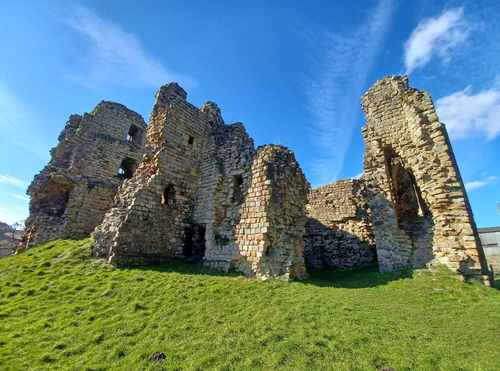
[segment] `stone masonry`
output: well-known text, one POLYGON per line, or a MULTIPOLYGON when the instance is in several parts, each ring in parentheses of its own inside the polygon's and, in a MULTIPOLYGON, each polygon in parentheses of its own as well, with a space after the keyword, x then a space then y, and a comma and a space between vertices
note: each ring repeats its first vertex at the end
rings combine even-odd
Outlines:
POLYGON ((215 103, 208 102, 199 109, 186 102, 186 94, 177 84, 168 84, 158 90, 156 103, 151 113, 146 154, 134 177, 124 183, 115 198, 115 202, 93 234, 96 243, 95 254, 107 258, 109 262, 118 265, 159 263, 177 258, 198 262, 225 270, 238 270, 262 278, 276 276, 287 279, 304 277, 305 271, 302 254, 303 246, 305 196, 307 192, 307 183, 290 150, 277 146, 267 146, 256 153, 252 142, 241 123, 226 126, 215 103), (272 218, 280 219, 280 223, 271 223, 272 218), (278 249, 272 254, 269 245, 278 249))
POLYGON ((306 226, 304 258, 305 257, 308 268, 319 269, 343 269, 370 264, 376 262, 375 242, 373 237, 371 221, 368 210, 368 201, 364 181, 355 179, 347 179, 313 189, 309 192, 306 210, 308 219, 306 226))
POLYGON ((59 144, 51 152, 52 160, 34 179, 27 192, 31 196, 30 207, 30 216, 26 222, 25 233, 18 252, 57 238, 87 238, 94 228, 102 222, 103 217, 119 187, 125 179, 131 177, 135 168, 140 161, 145 140, 146 125, 140 115, 120 104, 109 102, 101 102, 90 114, 72 115, 59 137, 59 144))
POLYGON ((442 264, 459 273, 488 281, 488 272, 483 252, 467 197, 444 125, 439 122, 429 93, 408 87, 408 77, 388 76, 375 84, 362 98, 362 106, 366 114, 366 125, 363 129, 366 150, 364 158, 365 177, 380 271, 389 271, 406 267, 423 268, 430 265, 442 264))
POLYGON ((263 146, 258 152, 253 162, 251 173, 251 184, 249 188, 242 208, 240 221, 236 229, 236 236, 239 254, 240 258, 236 266, 238 270, 260 278, 275 276, 286 279, 295 278, 300 279, 306 277, 306 273, 303 256, 305 225, 305 211, 306 197, 309 186, 291 151, 282 146, 263 146))
POLYGON ((101 102, 91 114, 72 116, 60 136, 60 143, 52 152, 52 160, 27 189, 31 196, 30 213, 20 251, 55 238, 82 238, 91 235, 94 240, 94 255, 116 265, 155 264, 180 259, 228 271, 233 270, 262 279, 277 277, 288 280, 307 278, 306 266, 310 269, 342 269, 377 263, 382 272, 409 267, 420 268, 443 264, 460 274, 489 282, 489 275, 468 201, 444 126, 438 121, 431 99, 427 93, 409 87, 407 77, 388 76, 375 84, 363 97, 362 106, 366 114, 364 174, 360 179, 341 180, 315 189, 310 188, 292 152, 283 146, 269 145, 256 149, 242 123, 226 125, 215 102, 208 102, 198 108, 186 101, 186 92, 177 84, 169 83, 158 90, 147 128, 139 115, 116 103, 101 102))

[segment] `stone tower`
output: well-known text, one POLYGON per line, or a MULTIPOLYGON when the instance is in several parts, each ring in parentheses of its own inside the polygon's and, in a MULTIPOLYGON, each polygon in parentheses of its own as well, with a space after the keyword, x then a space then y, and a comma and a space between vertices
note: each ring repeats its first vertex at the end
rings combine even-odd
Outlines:
POLYGON ((34 179, 26 192, 31 196, 30 205, 30 215, 26 222, 25 232, 18 252, 58 238, 86 238, 97 225, 101 223, 105 212, 109 207, 115 193, 124 180, 131 177, 142 156, 146 126, 141 116, 120 104, 109 102, 101 102, 90 114, 72 115, 59 137, 59 143, 51 152, 52 160, 34 179))
POLYGON ((95 255, 105 257, 110 263, 118 265, 160 263, 176 258, 201 263, 224 270, 238 270, 263 279, 274 275, 285 279, 300 278, 306 274, 302 257, 305 207, 308 185, 291 152, 282 146, 266 146, 256 152, 252 142, 241 123, 225 125, 217 105, 208 101, 200 109, 186 102, 186 92, 173 82, 160 88, 156 96, 156 102, 152 110, 147 135, 146 154, 134 176, 123 184, 102 223, 94 230, 95 255), (272 247, 277 250, 266 255, 272 247), (285 218, 278 223, 279 215, 285 218))
POLYGON ((408 87, 408 77, 390 76, 378 81, 362 98, 362 106, 366 114, 366 125, 363 129, 366 151, 364 157, 365 178, 380 271, 388 271, 408 266, 419 268, 435 264, 443 264, 455 271, 467 276, 473 276, 479 279, 488 280, 488 271, 468 200, 444 125, 439 122, 429 93, 408 87))

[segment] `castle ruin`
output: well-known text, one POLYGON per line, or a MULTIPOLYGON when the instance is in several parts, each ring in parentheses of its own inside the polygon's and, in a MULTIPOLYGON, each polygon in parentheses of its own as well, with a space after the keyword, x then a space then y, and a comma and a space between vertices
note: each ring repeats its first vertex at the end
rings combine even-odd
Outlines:
POLYGON ((59 138, 60 144, 52 150, 52 160, 29 186, 30 213, 20 251, 56 238, 83 238, 91 235, 94 241, 94 255, 116 265, 155 264, 179 259, 228 271, 235 270, 256 278, 279 277, 286 280, 307 278, 307 269, 343 269, 376 263, 383 272, 411 267, 418 269, 442 264, 456 272, 489 283, 490 278, 468 200, 444 126, 439 122, 429 94, 409 87, 407 77, 389 76, 375 83, 362 98, 362 106, 366 114, 364 172, 360 179, 348 179, 311 189, 292 152, 283 146, 268 145, 257 148, 241 123, 226 125, 216 104, 208 101, 199 109, 186 101, 186 92, 174 82, 159 88, 147 127, 138 114, 117 103, 102 102, 89 114, 71 116, 59 138))

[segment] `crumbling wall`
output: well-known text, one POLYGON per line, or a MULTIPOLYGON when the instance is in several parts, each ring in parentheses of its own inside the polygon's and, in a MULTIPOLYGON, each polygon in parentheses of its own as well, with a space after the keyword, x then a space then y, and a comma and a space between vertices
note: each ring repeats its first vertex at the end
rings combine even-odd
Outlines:
POLYGON ((355 179, 345 179, 310 190, 306 209, 308 220, 306 226, 304 256, 307 267, 313 269, 343 269, 375 263, 376 259, 375 245, 370 217, 368 211, 368 202, 363 180, 355 179))
POLYGON ((186 93, 176 84, 168 84, 159 89, 156 98, 156 103, 151 113, 148 137, 147 155, 133 178, 124 185, 116 197, 114 205, 100 226, 95 230, 93 237, 96 242, 95 255, 106 256, 113 264, 151 264, 178 258, 227 270, 231 268, 231 263, 239 257, 234 240, 234 229, 239 219, 239 208, 245 195, 248 175, 254 153, 253 141, 249 137, 241 123, 230 125, 225 124, 215 103, 207 102, 199 109, 186 101, 186 93))
POLYGON ((28 191, 31 197, 30 208, 21 250, 57 238, 84 238, 93 231, 94 255, 105 257, 113 264, 152 264, 178 258, 227 270, 237 270, 259 278, 278 277, 289 279, 306 277, 304 257, 311 268, 346 268, 373 262, 376 255, 382 272, 411 266, 419 268, 435 264, 444 264, 462 274, 488 280, 488 273, 470 208, 444 126, 438 120, 428 93, 409 88, 407 77, 389 76, 376 83, 363 97, 362 106, 366 113, 367 124, 363 129, 366 151, 364 159, 365 175, 359 180, 344 180, 311 190, 291 151, 281 146, 264 146, 255 151, 252 140, 241 123, 226 125, 215 103, 209 102, 198 108, 186 102, 186 92, 174 82, 159 88, 147 131, 141 116, 119 104, 103 101, 89 114, 71 116, 59 139, 59 145, 53 149, 51 162, 35 178, 28 191))
POLYGON ((120 104, 109 102, 101 102, 90 114, 72 115, 59 137, 59 144, 51 152, 51 161, 34 179, 26 192, 31 196, 30 205, 30 215, 26 222, 25 232, 18 252, 57 238, 87 238, 91 232, 102 220, 105 212, 118 188, 126 177, 131 176, 143 153, 146 126, 141 116, 120 104))
POLYGON ((196 197, 196 189, 205 136, 207 129, 207 115, 186 101, 186 92, 174 82, 160 88, 156 96, 156 103, 151 113, 147 136, 148 143, 145 156, 133 178, 125 182, 116 196, 112 208, 107 212, 103 222, 92 234, 96 244, 95 255, 106 257, 112 264, 147 264, 158 263, 182 256, 186 235, 186 229, 192 226, 192 214, 196 197))
POLYGON ((269 145, 259 148, 253 162, 251 172, 251 183, 241 211, 241 219, 236 228, 236 236, 240 258, 235 268, 249 275, 264 279, 271 277, 279 277, 283 279, 301 279, 307 276, 303 255, 304 242, 302 237, 305 231, 305 205, 309 186, 299 166, 295 160, 293 152, 282 146, 269 145))
POLYGON ((186 93, 176 84, 168 84, 160 89, 150 117, 146 155, 133 177, 125 182, 117 194, 112 208, 107 212, 103 222, 92 234, 95 242, 94 255, 106 257, 113 265, 158 263, 176 258, 201 263, 224 270, 241 270, 252 276, 264 277, 277 276, 287 279, 305 277, 302 253, 307 183, 291 152, 283 147, 267 146, 256 155, 253 144, 241 123, 226 126, 215 103, 208 102, 199 109, 186 102, 186 93), (263 254, 258 261, 253 259, 258 253, 263 254))
POLYGON ((252 161, 255 154, 253 140, 249 137, 241 123, 230 125, 211 125, 211 131, 205 143, 204 160, 201 166, 199 185, 193 219, 195 223, 206 227, 206 251, 203 260, 206 265, 225 270, 234 269, 234 265, 239 256, 238 249, 234 235, 236 226, 239 222, 242 204, 245 199, 250 182, 252 161))
POLYGON ((366 115, 367 124, 363 129, 366 150, 364 158, 365 177, 368 188, 368 195, 379 264, 381 271, 388 271, 409 266, 420 268, 437 263, 445 265, 461 274, 486 279, 487 271, 482 250, 469 204, 444 126, 439 121, 429 94, 409 87, 407 77, 389 76, 375 83, 362 98, 362 105, 366 115))

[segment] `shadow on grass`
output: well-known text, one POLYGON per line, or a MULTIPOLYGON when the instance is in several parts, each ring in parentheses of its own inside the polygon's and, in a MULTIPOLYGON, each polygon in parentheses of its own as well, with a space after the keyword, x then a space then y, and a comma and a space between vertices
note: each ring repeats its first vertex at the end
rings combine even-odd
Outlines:
POLYGON ((302 283, 325 287, 350 288, 363 288, 374 287, 387 284, 389 282, 411 277, 413 272, 409 269, 385 273, 380 273, 378 269, 378 265, 373 265, 347 270, 325 270, 309 271, 310 276, 308 279, 301 281, 302 283))
POLYGON ((494 279, 494 288, 497 288, 495 289, 500 290, 500 276, 495 276, 494 279))
POLYGON ((174 262, 160 264, 156 265, 152 265, 132 266, 134 265, 120 267, 120 269, 151 271, 161 272, 168 273, 174 273, 194 275, 205 275, 212 276, 229 277, 244 276, 243 273, 237 272, 225 272, 214 268, 210 268, 202 265, 201 264, 189 263, 182 261, 172 261, 174 262))
MULTIPOLYGON (((309 278, 298 282, 309 285, 324 287, 351 288, 364 288, 384 285, 392 281, 410 277, 412 276, 412 271, 408 270, 385 273, 379 273, 377 264, 349 270, 318 270, 309 272, 310 276, 309 278)), ((196 264, 188 263, 180 261, 158 265, 136 266, 129 266, 121 268, 123 269, 150 271, 196 275, 203 275, 223 277, 230 277, 245 276, 239 272, 226 272, 196 264)))

